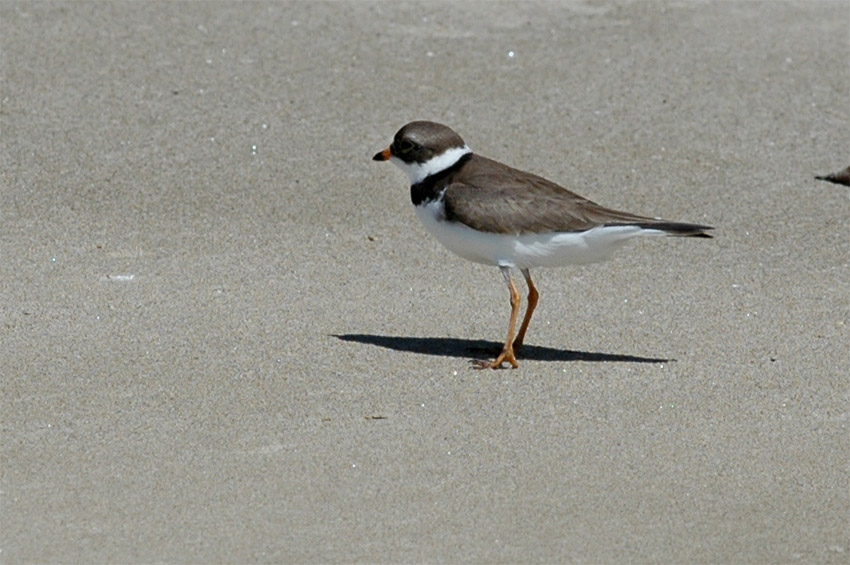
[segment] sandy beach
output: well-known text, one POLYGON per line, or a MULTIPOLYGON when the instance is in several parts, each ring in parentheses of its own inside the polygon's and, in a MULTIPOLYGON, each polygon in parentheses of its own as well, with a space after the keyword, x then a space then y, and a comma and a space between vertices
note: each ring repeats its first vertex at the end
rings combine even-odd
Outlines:
POLYGON ((309 2, 1 2, 0 7, 0 316, 0 444, 0 561, 7 563, 847 563, 850 557, 850 188, 814 179, 850 164, 850 3, 843 1, 731 2, 598 1, 505 3, 309 2), (535 271, 541 299, 516 370, 474 371, 469 361, 488 357, 505 336, 510 306, 499 269, 470 263, 448 253, 418 224, 403 173, 371 159, 403 124, 419 118, 449 124, 480 154, 541 175, 604 205, 648 215, 715 226, 715 239, 646 238, 602 265, 535 271))

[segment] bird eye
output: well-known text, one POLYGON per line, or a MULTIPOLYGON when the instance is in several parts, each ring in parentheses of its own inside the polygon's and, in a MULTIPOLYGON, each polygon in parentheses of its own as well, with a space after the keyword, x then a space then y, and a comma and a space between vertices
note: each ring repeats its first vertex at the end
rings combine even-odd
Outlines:
POLYGON ((402 154, 406 154, 414 151, 416 145, 412 141, 405 139, 401 139, 397 144, 396 150, 402 154))

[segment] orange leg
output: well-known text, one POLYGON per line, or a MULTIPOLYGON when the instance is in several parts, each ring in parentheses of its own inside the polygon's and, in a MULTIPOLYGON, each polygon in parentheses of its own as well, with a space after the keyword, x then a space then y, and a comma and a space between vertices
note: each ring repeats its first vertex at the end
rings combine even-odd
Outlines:
POLYGON ((509 363, 513 368, 517 368, 518 364, 514 352, 514 333, 516 329, 521 300, 521 297, 512 280, 509 267, 499 267, 508 285, 510 293, 510 302, 512 310, 508 334, 504 347, 500 355, 493 362, 482 361, 478 362, 477 367, 479 369, 491 368, 492 369, 500 369, 505 362, 509 363))
POLYGON ((528 269, 520 269, 527 283, 528 289, 528 302, 525 315, 517 336, 513 344, 514 350, 518 350, 522 347, 528 326, 532 317, 534 311, 538 302, 539 294, 532 280, 528 269))

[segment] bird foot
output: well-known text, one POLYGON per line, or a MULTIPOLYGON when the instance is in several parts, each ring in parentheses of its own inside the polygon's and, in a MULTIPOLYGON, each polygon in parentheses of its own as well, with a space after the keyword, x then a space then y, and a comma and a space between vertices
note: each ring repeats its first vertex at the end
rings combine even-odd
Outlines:
POLYGON ((482 369, 502 369, 505 362, 509 363, 514 368, 518 368, 519 365, 514 354, 513 348, 512 348, 501 351, 503 352, 493 361, 477 361, 475 368, 479 370, 482 369))

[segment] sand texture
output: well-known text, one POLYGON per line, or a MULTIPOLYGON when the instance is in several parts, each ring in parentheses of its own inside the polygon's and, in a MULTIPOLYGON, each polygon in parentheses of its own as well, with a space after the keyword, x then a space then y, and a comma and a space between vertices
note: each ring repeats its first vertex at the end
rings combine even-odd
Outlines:
POLYGON ((493 563, 846 563, 850 559, 850 189, 813 178, 846 167, 850 153, 850 5, 847 1, 563 2, 1 2, 0 7, 0 375, 0 561, 7 563, 319 563, 364 562, 493 563), (508 292, 497 269, 466 262, 443 249, 417 221, 402 172, 371 160, 401 125, 417 118, 450 124, 478 153, 545 176, 609 207, 717 227, 715 240, 646 238, 605 264, 533 272, 542 296, 517 370, 474 371, 469 363, 498 349, 509 324, 508 292))

